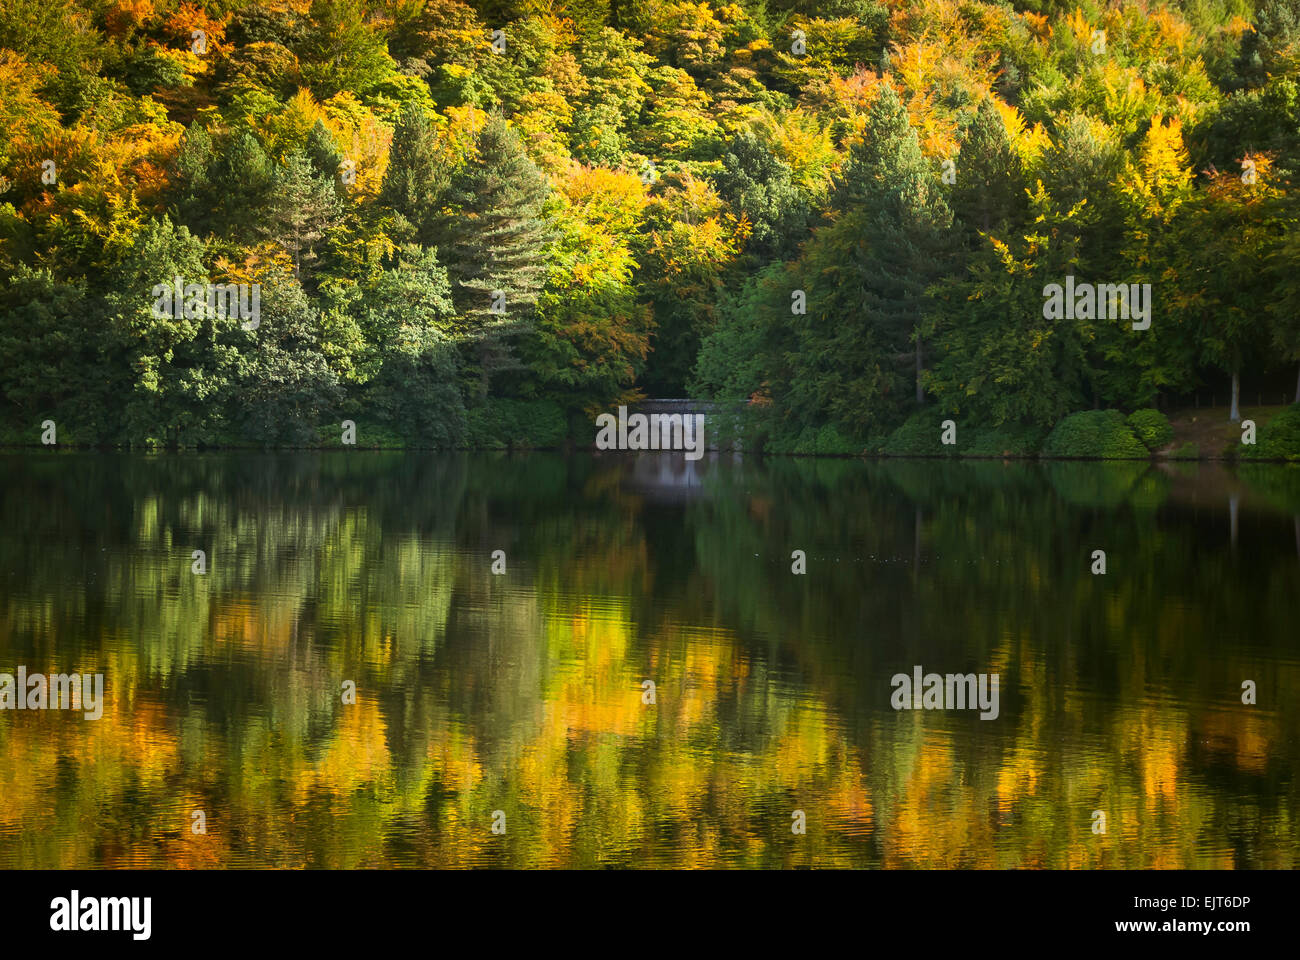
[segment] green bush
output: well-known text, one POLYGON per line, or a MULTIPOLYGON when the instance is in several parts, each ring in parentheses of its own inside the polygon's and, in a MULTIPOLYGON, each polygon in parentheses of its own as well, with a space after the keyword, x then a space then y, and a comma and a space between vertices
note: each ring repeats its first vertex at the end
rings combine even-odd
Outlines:
POLYGON ((1194 442, 1186 442, 1171 455, 1173 459, 1186 460, 1196 460, 1200 458, 1200 450, 1199 445, 1194 442))
POLYGON ((468 411, 465 444, 469 449, 549 448, 561 446, 566 439, 567 431, 564 413, 558 405, 550 401, 528 401, 512 399, 493 399, 468 411))
POLYGON ((944 457, 956 456, 961 439, 960 426, 957 433, 958 445, 944 445, 941 441, 943 421, 951 418, 935 409, 927 409, 913 414, 888 437, 881 451, 888 456, 911 456, 944 457))
POLYGON ((1259 427, 1257 448, 1253 459, 1280 459, 1292 461, 1300 461, 1300 404, 1293 404, 1273 417, 1265 424, 1259 427))
POLYGON ((1010 424, 995 427, 973 428, 958 427, 958 451, 961 456, 972 457, 1032 457, 1036 455, 1044 439, 1044 431, 1041 427, 1010 424))
POLYGON ((856 441, 842 433, 835 425, 828 424, 819 428, 810 427, 802 431, 792 450, 794 454, 809 455, 860 455, 866 446, 863 442, 856 441))
POLYGON ((1153 451, 1172 443, 1174 433, 1167 417, 1161 412, 1153 408, 1148 408, 1136 411, 1128 417, 1127 422, 1138 438, 1148 449, 1153 451))
POLYGON ((1079 412, 1066 417, 1052 431, 1043 446, 1042 455, 1046 457, 1063 458, 1125 459, 1147 458, 1149 452, 1138 439, 1122 413, 1112 410, 1079 412))
POLYGON ((1035 456, 1044 433, 1039 427, 1006 424, 995 427, 956 424, 956 444, 947 446, 941 443, 943 421, 954 418, 933 409, 915 413, 889 436, 881 451, 890 456, 957 456, 972 457, 1035 456))

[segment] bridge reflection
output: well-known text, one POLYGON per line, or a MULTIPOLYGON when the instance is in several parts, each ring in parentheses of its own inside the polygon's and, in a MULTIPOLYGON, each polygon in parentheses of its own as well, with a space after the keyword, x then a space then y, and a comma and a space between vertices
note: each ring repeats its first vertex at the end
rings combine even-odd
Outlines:
POLYGON ((742 459, 739 453, 710 450, 700 460, 688 461, 682 451, 652 451, 646 452, 612 451, 596 454, 601 459, 617 459, 623 464, 619 488, 657 502, 684 502, 706 496, 704 480, 725 458, 737 463, 742 459))

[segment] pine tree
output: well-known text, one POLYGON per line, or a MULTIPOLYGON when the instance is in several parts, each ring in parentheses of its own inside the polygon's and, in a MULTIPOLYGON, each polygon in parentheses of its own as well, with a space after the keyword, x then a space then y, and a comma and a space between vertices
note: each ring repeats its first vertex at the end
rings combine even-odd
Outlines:
POLYGON ((537 299, 545 282, 550 233, 540 214, 548 192, 543 175, 526 153, 519 135, 498 115, 490 119, 477 138, 475 155, 451 178, 445 203, 432 235, 453 284, 453 296, 459 313, 469 325, 469 334, 477 344, 481 395, 486 397, 493 373, 520 367, 509 341, 529 328, 537 299))
POLYGON ((295 277, 302 278, 305 268, 316 259, 315 246, 341 217, 341 205, 332 181, 318 176, 306 154, 300 151, 288 155, 283 166, 276 170, 269 201, 266 206, 266 217, 261 228, 263 234, 283 248, 293 259, 295 277))
POLYGON ((432 242, 437 206, 447 186, 447 172, 439 154, 434 136, 423 108, 417 105, 408 105, 403 111, 394 135, 389 162, 380 191, 380 202, 405 218, 414 230, 414 237, 427 246, 432 242))
POLYGON ((729 201, 737 212, 745 215, 752 225, 747 248, 760 264, 792 256, 807 233, 810 203, 793 181, 792 170, 769 147, 750 131, 742 130, 734 137, 722 162, 722 169, 715 179, 720 194, 729 201))
POLYGON ((956 181, 952 194, 953 213, 966 229, 971 245, 979 246, 978 232, 986 233, 1022 222, 1027 206, 1022 164, 1008 137, 1004 123, 992 99, 987 98, 981 103, 961 146, 956 165, 956 181))
POLYGON ((306 154, 318 176, 337 184, 337 179, 344 157, 336 139, 321 120, 317 120, 308 136, 305 148, 306 154))
POLYGON ((202 235, 208 232, 211 224, 212 191, 209 179, 209 169, 212 164, 213 152, 212 136, 198 122, 192 122, 186 132, 172 167, 172 212, 177 222, 186 225, 197 234, 202 235))
POLYGON ((1300 3, 1295 0, 1263 0, 1256 6, 1251 29, 1242 33, 1239 58, 1232 64, 1243 85, 1250 87, 1264 86, 1270 76, 1294 72, 1300 55, 1300 3))
POLYGON ((860 294, 862 320, 896 350, 894 361, 914 360, 916 404, 923 404, 923 350, 920 328, 929 304, 927 288, 945 272, 951 245, 952 214, 940 190, 940 179, 923 157, 916 132, 910 126, 906 110, 892 88, 885 86, 869 114, 864 139, 853 147, 838 184, 834 201, 862 230, 848 275, 860 294), (910 340, 913 350, 905 351, 910 340))

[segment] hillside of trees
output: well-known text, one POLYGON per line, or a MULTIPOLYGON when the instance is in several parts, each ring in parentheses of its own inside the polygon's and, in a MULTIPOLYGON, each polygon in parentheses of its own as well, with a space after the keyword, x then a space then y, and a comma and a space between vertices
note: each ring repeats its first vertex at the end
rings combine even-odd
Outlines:
POLYGON ((363 440, 438 448, 591 443, 595 413, 644 396, 704 397, 743 410, 748 442, 771 450, 875 450, 920 414, 1035 437, 1078 411, 1170 408, 1209 385, 1300 399, 1300 191, 1300 0, 1081 3, 1050 0, 753 0, 725 5, 685 0, 269 0, 0 0, 0 441, 34 443, 50 419, 61 443, 173 446, 337 444, 341 420, 353 419, 363 440), (1093 284, 1151 284, 1151 325, 1140 330, 1126 318, 1044 318, 1044 288, 1070 278, 1093 284), (261 316, 254 326, 206 307, 160 315, 154 287, 187 283, 259 285, 261 316))

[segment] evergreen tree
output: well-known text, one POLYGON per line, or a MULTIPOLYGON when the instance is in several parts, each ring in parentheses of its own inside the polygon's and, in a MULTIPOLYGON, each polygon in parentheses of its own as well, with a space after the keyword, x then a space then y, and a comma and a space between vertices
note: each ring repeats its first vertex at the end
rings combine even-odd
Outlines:
POLYGON ((193 122, 186 131, 172 168, 173 185, 171 211, 177 221, 201 236, 211 231, 214 200, 208 172, 213 163, 213 147, 211 134, 197 122, 193 122))
POLYGON ((964 139, 955 165, 956 181, 952 194, 952 207, 955 216, 965 228, 971 245, 978 245, 978 232, 988 233, 1022 223, 1026 209, 1025 185, 1020 158, 1010 143, 1004 123, 992 99, 986 98, 981 103, 964 139))
POLYGON ((1092 120, 1084 114, 1075 114, 1063 119, 1039 162, 1038 168, 1051 196, 1064 211, 1080 204, 1080 216, 1071 218, 1078 242, 1079 267, 1082 271, 1108 277, 1119 272, 1115 262, 1123 242, 1123 231, 1115 228, 1122 222, 1123 212, 1116 183, 1122 168, 1122 155, 1113 133, 1104 123, 1092 120))
POLYGON ((915 395, 918 406, 924 401, 922 378, 924 358, 920 328, 929 303, 927 288, 946 272, 951 246, 952 214, 939 188, 940 180, 922 155, 916 132, 911 128, 905 107, 891 88, 885 85, 869 114, 863 140, 853 146, 835 193, 834 202, 860 230, 861 241, 853 249, 846 281, 859 296, 858 324, 873 328, 882 343, 889 344, 896 362, 908 359, 907 344, 915 367, 915 395))
POLYGON ((32 269, 21 263, 6 284, 0 281, 0 422, 34 428, 46 417, 55 418, 61 432, 68 426, 79 441, 101 442, 113 439, 115 419, 119 408, 108 380, 114 371, 103 362, 106 340, 101 300, 91 295, 84 282, 58 282, 47 268, 32 269))
POLYGON ((743 129, 732 140, 722 162, 722 170, 716 177, 718 191, 739 214, 744 214, 752 224, 747 250, 762 264, 794 255, 809 226, 808 200, 794 182, 791 168, 780 159, 752 132, 743 129))
POLYGON ((338 185, 338 176, 344 157, 335 138, 321 120, 317 120, 308 136, 305 151, 317 176, 338 185))
POLYGON ((216 235, 233 238, 246 238, 249 232, 250 218, 268 202, 275 174, 274 167, 256 136, 244 128, 215 138, 196 122, 187 131, 173 168, 174 184, 171 208, 177 222, 186 226, 197 236, 216 235))
POLYGON ((491 378, 496 372, 519 368, 510 340, 528 328, 539 293, 546 281, 546 259, 550 233, 541 216, 548 189, 540 171, 526 153, 519 135, 498 115, 489 120, 477 138, 475 154, 450 180, 446 207, 437 220, 433 234, 451 278, 455 303, 477 347, 481 396, 487 396, 491 378))
POLYGON ((1300 63, 1300 0, 1261 0, 1254 13, 1252 28, 1242 34, 1239 56, 1233 66, 1245 87, 1263 86, 1271 76, 1294 74, 1300 63))
POLYGON ((433 132, 423 109, 409 104, 403 111, 394 134, 389 161, 380 192, 380 202, 393 210, 407 221, 413 229, 415 239, 426 245, 432 243, 435 235, 435 216, 439 202, 447 186, 447 172, 439 154, 433 132))
POLYGON ((332 181, 317 175, 305 152, 295 152, 287 157, 284 165, 275 171, 270 197, 265 207, 266 215, 261 226, 262 234, 279 245, 292 259, 295 277, 303 277, 304 271, 316 258, 315 246, 341 217, 342 209, 332 181))

